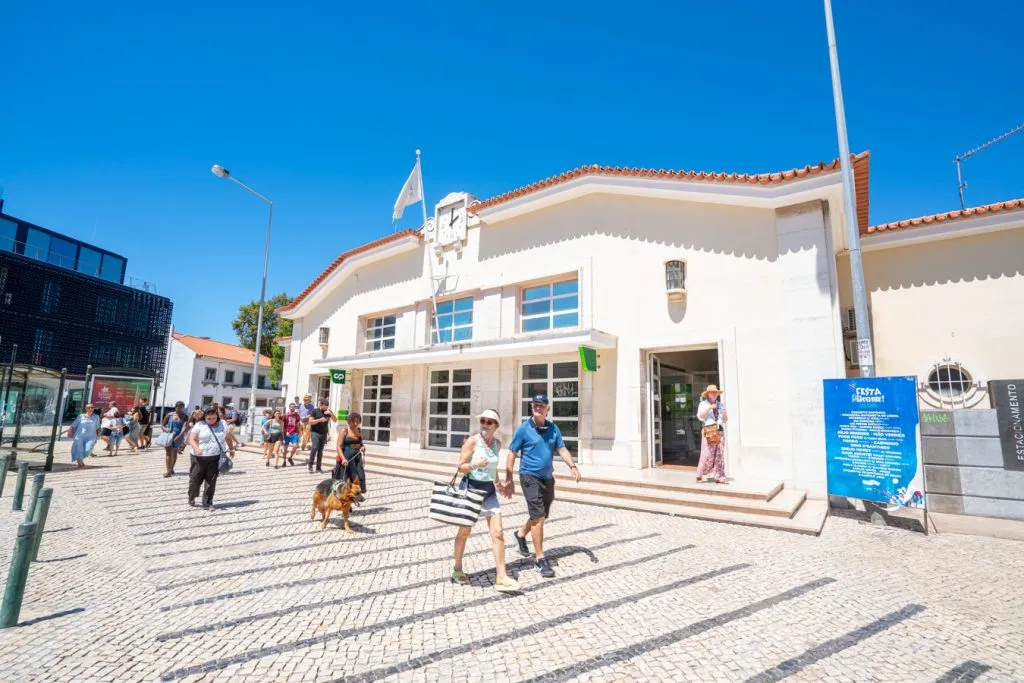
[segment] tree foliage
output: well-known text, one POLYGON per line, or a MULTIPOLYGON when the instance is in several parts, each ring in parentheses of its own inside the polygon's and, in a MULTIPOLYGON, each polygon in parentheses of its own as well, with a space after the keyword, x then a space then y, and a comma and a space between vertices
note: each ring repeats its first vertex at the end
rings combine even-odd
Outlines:
MULTIPOLYGON (((265 302, 260 349, 261 355, 271 356, 272 366, 268 377, 272 383, 279 383, 283 369, 284 349, 274 344, 274 339, 280 336, 289 336, 292 331, 292 321, 283 319, 273 311, 291 302, 292 298, 283 292, 270 298, 265 302)), ((241 346, 250 349, 256 349, 256 332, 259 309, 259 301, 251 301, 239 307, 238 316, 231 323, 241 346)))

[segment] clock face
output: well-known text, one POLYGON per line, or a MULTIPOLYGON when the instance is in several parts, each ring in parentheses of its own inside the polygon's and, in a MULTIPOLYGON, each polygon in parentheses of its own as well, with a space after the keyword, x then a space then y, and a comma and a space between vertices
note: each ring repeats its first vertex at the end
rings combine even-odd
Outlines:
POLYGON ((437 239, 442 244, 448 244, 466 238, 467 215, 465 204, 457 204, 440 208, 437 212, 436 221, 437 225, 436 230, 437 239))

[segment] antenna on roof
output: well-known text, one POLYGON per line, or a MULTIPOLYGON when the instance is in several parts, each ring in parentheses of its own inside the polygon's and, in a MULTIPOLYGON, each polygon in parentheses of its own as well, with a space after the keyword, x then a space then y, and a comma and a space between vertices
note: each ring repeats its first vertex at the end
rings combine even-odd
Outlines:
POLYGON ((1021 124, 1009 131, 965 153, 955 157, 954 162, 957 168, 958 182, 958 187, 961 209, 965 209, 964 196, 964 189, 967 188, 967 183, 963 180, 961 167, 961 163, 968 158, 978 152, 1003 140, 1024 129, 1024 124, 1021 124))

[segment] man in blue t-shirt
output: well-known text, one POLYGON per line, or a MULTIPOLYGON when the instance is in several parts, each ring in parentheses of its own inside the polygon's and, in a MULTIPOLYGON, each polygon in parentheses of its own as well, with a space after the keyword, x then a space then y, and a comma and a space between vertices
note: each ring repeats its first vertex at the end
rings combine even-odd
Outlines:
POLYGON ((543 525, 554 499, 555 485, 553 470, 553 460, 556 450, 570 469, 575 482, 579 482, 581 478, 578 467, 573 463, 571 452, 566 448, 559 428, 546 418, 550 407, 548 397, 542 394, 533 397, 531 404, 532 417, 520 425, 510 443, 506 470, 505 495, 510 496, 514 493, 513 471, 516 458, 521 456, 520 473, 520 484, 528 506, 529 518, 520 530, 514 532, 520 554, 524 557, 531 556, 527 544, 527 534, 532 535, 536 556, 536 568, 544 578, 554 577, 555 572, 543 553, 543 525))

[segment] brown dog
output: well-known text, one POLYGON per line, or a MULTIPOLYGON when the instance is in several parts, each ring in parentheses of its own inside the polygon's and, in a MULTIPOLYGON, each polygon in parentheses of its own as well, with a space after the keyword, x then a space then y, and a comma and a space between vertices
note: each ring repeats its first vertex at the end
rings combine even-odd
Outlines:
POLYGON ((326 528, 332 510, 342 510, 344 517, 344 531, 352 533, 349 523, 349 514, 353 505, 363 500, 360 486, 358 481, 326 479, 318 484, 314 492, 312 500, 311 520, 315 520, 315 516, 318 510, 323 517, 322 529, 326 528))

